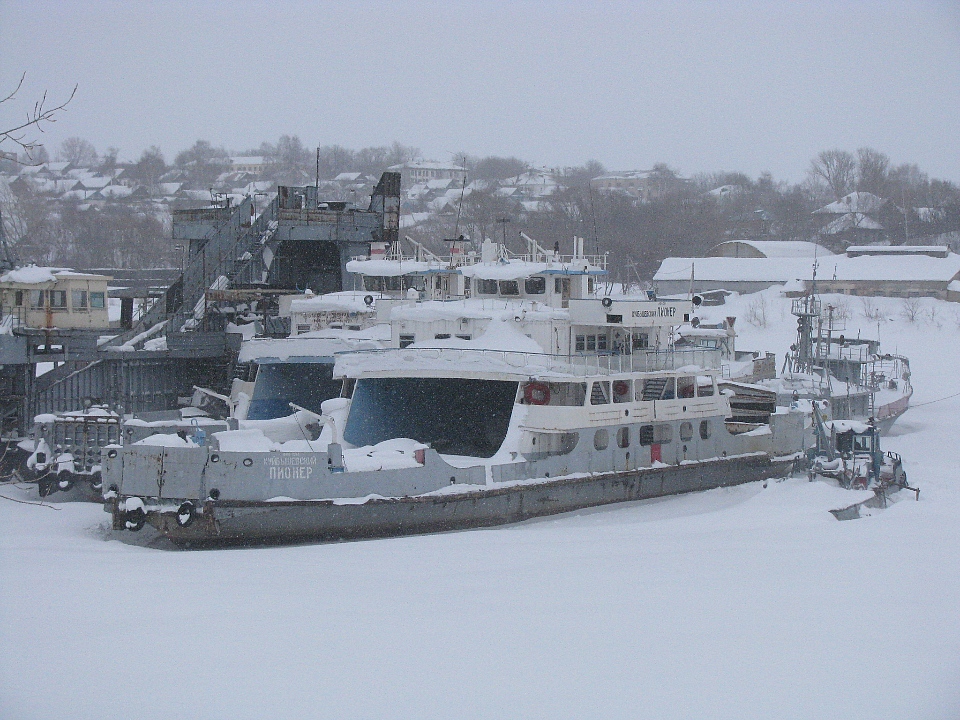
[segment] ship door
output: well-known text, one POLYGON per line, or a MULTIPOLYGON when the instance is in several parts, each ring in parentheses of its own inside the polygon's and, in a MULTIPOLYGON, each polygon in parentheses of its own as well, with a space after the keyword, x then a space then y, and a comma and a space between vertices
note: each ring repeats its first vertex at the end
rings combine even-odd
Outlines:
POLYGON ((656 462, 662 462, 661 444, 651 444, 650 449, 651 463, 656 462))

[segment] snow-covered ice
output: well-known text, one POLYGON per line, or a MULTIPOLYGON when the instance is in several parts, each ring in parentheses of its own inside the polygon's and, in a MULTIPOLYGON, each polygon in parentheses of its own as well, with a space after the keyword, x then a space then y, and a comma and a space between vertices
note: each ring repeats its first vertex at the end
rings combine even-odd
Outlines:
MULTIPOLYGON (((899 299, 873 299, 867 314, 858 299, 845 298, 852 316, 847 324, 873 336, 879 323, 884 350, 908 353, 914 375, 914 405, 897 423, 884 446, 903 454, 910 482, 923 490, 863 519, 839 523, 827 512, 860 498, 826 483, 791 479, 603 508, 497 528, 365 542, 186 552, 137 547, 106 539, 107 517, 98 506, 83 503, 32 505, 0 500, 0 717, 22 720, 68 718, 483 718, 950 719, 960 717, 960 441, 960 374, 955 370, 960 340, 960 306, 926 299, 915 322, 904 320, 899 299)), ((784 351, 796 326, 787 302, 768 290, 703 312, 738 316, 739 347, 784 351), (747 309, 763 300, 770 327, 759 329, 745 321, 747 309)), ((0 494, 22 501, 36 500, 23 488, 6 485, 0 494)))

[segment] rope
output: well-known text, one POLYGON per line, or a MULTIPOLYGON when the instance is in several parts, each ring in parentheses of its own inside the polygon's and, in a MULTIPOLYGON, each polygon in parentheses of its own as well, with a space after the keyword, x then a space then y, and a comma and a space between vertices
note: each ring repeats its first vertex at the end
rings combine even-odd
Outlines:
POLYGON ((940 402, 944 400, 949 399, 960 396, 960 392, 933 400, 922 403, 915 403, 909 406, 914 408, 936 403, 940 402))

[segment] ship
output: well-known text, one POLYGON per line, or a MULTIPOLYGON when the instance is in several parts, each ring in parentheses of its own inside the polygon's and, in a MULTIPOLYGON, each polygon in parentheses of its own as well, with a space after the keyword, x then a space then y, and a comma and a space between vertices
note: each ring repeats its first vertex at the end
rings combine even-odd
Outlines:
POLYGON ((524 234, 528 252, 514 256, 503 246, 485 240, 477 254, 455 240, 450 257, 392 261, 374 249, 349 264, 374 287, 409 287, 403 297, 377 302, 377 316, 390 327, 390 347, 337 353, 332 372, 342 391, 312 412, 311 435, 291 440, 280 438, 269 424, 211 433, 203 446, 185 447, 180 436, 159 434, 144 441, 106 448, 102 461, 105 507, 121 540, 146 527, 182 546, 382 537, 497 525, 586 508, 738 484, 788 474, 812 439, 812 422, 801 404, 777 408, 756 422, 731 422, 730 398, 718 387, 723 356, 718 348, 677 346, 676 328, 695 317, 696 300, 598 296, 597 280, 606 274, 606 256, 586 256, 582 238, 575 238, 572 255, 549 252, 524 234))

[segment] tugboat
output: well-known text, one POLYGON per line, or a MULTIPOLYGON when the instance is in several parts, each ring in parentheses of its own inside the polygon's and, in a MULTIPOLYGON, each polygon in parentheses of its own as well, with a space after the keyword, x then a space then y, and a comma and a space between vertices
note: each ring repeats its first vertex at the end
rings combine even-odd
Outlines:
MULTIPOLYGON (((725 486, 786 474, 812 440, 808 413, 779 407, 763 423, 727 425, 731 404, 718 388, 720 349, 676 348, 674 330, 694 314, 693 301, 595 297, 595 279, 605 273, 605 257, 587 257, 578 238, 571 257, 549 252, 528 238, 529 252, 517 257, 486 241, 479 256, 461 253, 445 264, 446 287, 462 287, 461 299, 430 300, 417 289, 407 299, 378 303, 377 312, 391 327, 391 348, 337 354, 333 375, 342 380, 342 396, 322 403, 312 436, 278 443, 260 428, 214 432, 203 449, 183 447, 175 436, 156 436, 149 442, 107 448, 103 461, 106 506, 121 537, 149 525, 178 544, 188 546, 391 536, 502 524, 588 507, 725 486)), ((432 287, 444 287, 444 272, 436 273, 432 287)))
POLYGON ((886 433, 897 419, 907 410, 913 392, 909 362, 905 356, 881 352, 879 340, 846 337, 843 320, 832 305, 824 305, 815 292, 815 282, 813 293, 793 299, 791 311, 798 321, 797 338, 786 357, 780 378, 759 383, 777 392, 777 404, 786 404, 799 398, 819 401, 828 420, 853 420, 865 423, 871 418, 881 433, 886 433))

